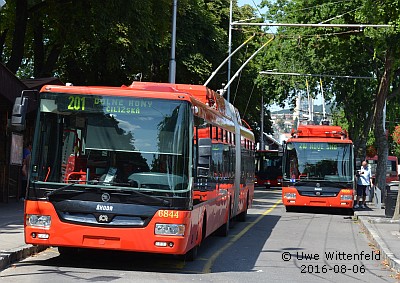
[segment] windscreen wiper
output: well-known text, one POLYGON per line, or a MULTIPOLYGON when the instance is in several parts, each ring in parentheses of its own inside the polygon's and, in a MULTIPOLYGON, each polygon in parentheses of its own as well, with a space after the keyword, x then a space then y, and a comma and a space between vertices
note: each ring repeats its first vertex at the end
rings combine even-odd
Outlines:
POLYGON ((165 199, 158 197, 149 195, 145 193, 140 192, 136 190, 128 189, 122 189, 124 188, 118 190, 125 192, 133 193, 137 196, 135 197, 133 197, 131 193, 131 195, 128 199, 136 201, 139 201, 143 204, 149 204, 147 201, 143 200, 141 201, 136 197, 142 197, 145 199, 149 199, 157 202, 154 204, 166 206, 170 206, 171 202, 165 199))
MULTIPOLYGON (((134 189, 126 188, 122 187, 118 188, 111 188, 107 186, 99 188, 94 188, 101 191, 118 192, 130 193, 130 195, 129 199, 130 199, 136 202, 140 202, 142 204, 149 204, 149 201, 146 201, 146 199, 151 201, 151 204, 158 205, 166 206, 170 206, 171 202, 165 199, 158 197, 149 195, 145 193, 140 192, 134 189), (132 192, 133 193, 137 196, 132 196, 132 192)), ((75 183, 72 183, 54 190, 47 194, 47 198, 48 198, 57 194, 58 194, 75 185, 75 183)), ((85 191, 91 187, 89 186, 84 188, 84 192, 85 191)), ((112 185, 119 185, 116 183, 112 183, 112 185)), ((74 190, 73 192, 74 194, 78 191, 74 190)))
POLYGON ((350 182, 344 181, 346 182, 332 181, 324 181, 325 183, 333 185, 341 188, 345 188, 352 187, 352 184, 350 182))
POLYGON ((67 185, 54 190, 47 194, 47 198, 52 195, 54 195, 61 191, 65 190, 66 189, 75 185, 75 183, 72 183, 67 185))

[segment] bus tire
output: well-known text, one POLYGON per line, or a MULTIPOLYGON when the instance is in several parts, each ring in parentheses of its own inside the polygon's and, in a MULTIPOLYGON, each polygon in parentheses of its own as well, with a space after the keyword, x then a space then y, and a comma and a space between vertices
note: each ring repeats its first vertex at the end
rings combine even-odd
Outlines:
POLYGON ((194 261, 197 257, 199 247, 202 241, 205 239, 206 235, 206 213, 204 213, 203 218, 203 222, 201 234, 201 238, 198 244, 195 246, 184 255, 184 260, 187 261, 194 261))
POLYGON ((247 218, 248 206, 248 198, 249 200, 248 195, 245 203, 246 206, 244 211, 237 215, 236 219, 240 222, 245 222, 247 218))
POLYGON ((286 212, 294 212, 296 208, 295 206, 285 206, 286 210, 286 212))
POLYGON ((344 215, 353 216, 354 214, 354 209, 352 208, 344 208, 343 207, 342 212, 344 215))
POLYGON ((216 233, 218 236, 227 237, 229 234, 229 229, 231 224, 230 223, 230 218, 231 214, 230 211, 230 207, 228 210, 228 214, 227 221, 221 226, 217 229, 216 233))
POLYGON ((188 261, 193 261, 197 258, 198 250, 199 246, 197 245, 195 246, 185 254, 185 260, 188 261))
POLYGON ((70 258, 74 257, 75 258, 80 252, 79 248, 67 247, 58 247, 58 251, 60 255, 61 256, 66 258, 70 258))

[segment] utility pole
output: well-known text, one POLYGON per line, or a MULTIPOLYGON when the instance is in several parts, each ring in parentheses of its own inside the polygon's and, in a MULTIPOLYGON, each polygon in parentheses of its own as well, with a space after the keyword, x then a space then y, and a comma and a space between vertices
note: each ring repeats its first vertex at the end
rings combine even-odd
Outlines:
POLYGON ((264 101, 263 99, 264 93, 262 93, 261 100, 261 113, 260 122, 261 120, 260 127, 260 150, 264 150, 265 149, 264 140, 264 131, 263 133, 264 125, 264 101))
MULTIPOLYGON (((228 44, 228 67, 228 71, 227 82, 229 82, 231 78, 231 55, 232 37, 232 26, 233 8, 233 0, 230 1, 230 6, 229 25, 228 44)), ((227 92, 227 101, 230 102, 230 85, 228 85, 227 92)))

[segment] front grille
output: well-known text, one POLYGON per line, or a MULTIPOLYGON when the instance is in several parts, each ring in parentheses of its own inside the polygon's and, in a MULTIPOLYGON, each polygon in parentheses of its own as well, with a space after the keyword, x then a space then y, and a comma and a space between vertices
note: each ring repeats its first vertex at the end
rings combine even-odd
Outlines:
POLYGON ((132 227, 143 227, 150 221, 148 220, 146 221, 140 217, 134 216, 115 215, 111 214, 103 213, 105 214, 97 213, 93 214, 89 213, 80 213, 62 212, 64 213, 59 213, 60 219, 67 222, 79 224, 93 225, 104 226, 132 227))
POLYGON ((301 196, 316 197, 335 197, 339 194, 335 192, 331 192, 315 191, 299 191, 299 193, 301 196))

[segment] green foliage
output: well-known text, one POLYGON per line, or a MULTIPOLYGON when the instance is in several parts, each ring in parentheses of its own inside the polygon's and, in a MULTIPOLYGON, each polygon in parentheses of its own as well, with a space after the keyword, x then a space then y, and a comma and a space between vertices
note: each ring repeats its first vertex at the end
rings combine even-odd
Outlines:
MULTIPOLYGON (((255 18, 247 22, 261 22, 265 20, 282 23, 355 23, 392 24, 393 28, 378 29, 370 28, 363 29, 279 27, 272 42, 250 61, 230 87, 230 100, 239 110, 242 116, 256 132, 260 132, 260 108, 275 103, 283 105, 287 100, 292 108, 298 95, 306 96, 306 78, 301 76, 282 76, 260 75, 259 71, 270 70, 308 74, 321 74, 326 102, 334 102, 338 113, 337 124, 345 125, 357 147, 362 148, 371 143, 369 136, 373 120, 380 82, 385 70, 385 55, 391 52, 393 59, 387 107, 387 128, 390 134, 398 122, 400 85, 400 53, 399 18, 400 6, 399 1, 387 1, 357 0, 353 1, 317 0, 263 0, 261 6, 269 7, 264 19, 258 17, 255 9, 248 5, 239 8, 234 0, 233 21, 255 18), (376 79, 347 79, 330 77, 328 75, 376 77, 376 79), (261 96, 266 104, 261 107, 261 96)), ((137 72, 143 74, 143 80, 164 82, 168 81, 171 40, 172 0, 128 1, 115 0, 105 1, 53 0, 45 1, 33 0, 25 1, 9 0, 0 12, 0 41, 2 62, 13 68, 20 78, 57 76, 63 81, 81 85, 104 85, 117 86, 130 83, 137 72), (22 28, 26 20, 25 32, 15 33, 16 28, 22 28)), ((176 83, 203 84, 228 54, 229 8, 230 0, 178 0, 176 56, 176 83)), ((252 26, 235 26, 232 32, 232 51, 251 36, 256 36, 231 59, 231 72, 232 76, 256 50, 271 38, 271 29, 252 26)), ((227 66, 223 66, 208 86, 213 89, 220 89, 223 83, 227 83, 227 66)), ((320 90, 318 77, 307 77, 311 97, 317 96, 320 90)), ((271 133, 270 113, 265 108, 264 132, 271 133)), ((396 146, 390 139, 391 149, 396 146)))
MULTIPOLYGON (((384 67, 381 54, 386 48, 384 42, 391 41, 396 37, 396 33, 388 29, 366 29, 362 31, 358 29, 297 27, 280 27, 278 31, 279 37, 274 51, 270 55, 264 68, 277 69, 281 72, 306 73, 323 75, 324 94, 327 101, 334 101, 338 111, 342 113, 341 118, 335 121, 347 126, 350 136, 358 147, 365 148, 374 116, 376 94, 384 67), (330 77, 328 75, 374 77, 379 79, 347 79, 330 77)), ((384 18, 393 12, 385 12, 389 7, 398 9, 398 3, 394 1, 390 4, 386 2, 383 9, 373 1, 322 1, 296 0, 292 1, 278 0, 273 2, 262 1, 269 9, 266 18, 275 22, 284 23, 321 23, 340 24, 363 23, 394 23, 384 18)), ((262 83, 268 85, 272 89, 271 100, 278 98, 279 103, 288 98, 293 102, 298 93, 306 93, 304 82, 304 77, 275 76, 264 79, 262 83)), ((317 78, 308 77, 311 88, 311 96, 315 97, 318 93, 317 78)))

